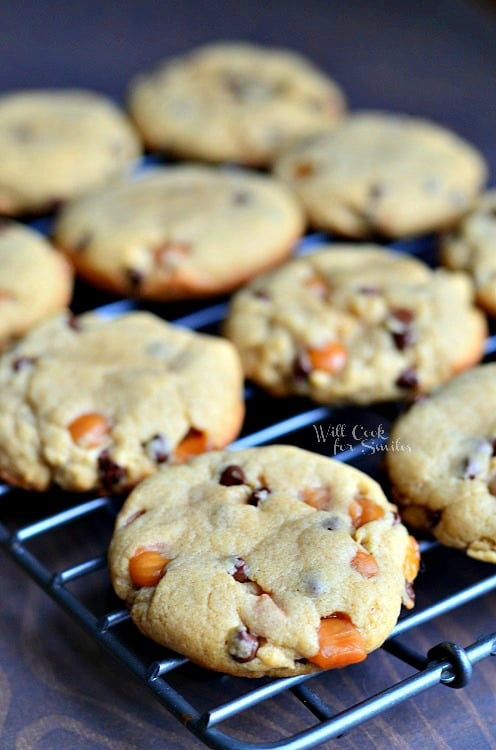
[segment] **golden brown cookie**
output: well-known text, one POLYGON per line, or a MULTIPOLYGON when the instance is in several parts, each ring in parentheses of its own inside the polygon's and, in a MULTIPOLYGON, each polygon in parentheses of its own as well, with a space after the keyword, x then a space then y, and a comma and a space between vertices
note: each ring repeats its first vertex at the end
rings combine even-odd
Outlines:
POLYGON ((496 364, 487 364, 473 369, 455 378, 424 401, 416 404, 398 420, 392 431, 390 449, 387 453, 387 465, 404 520, 414 527, 429 531, 444 544, 465 550, 470 557, 496 564, 496 419, 492 409, 494 400, 496 406, 496 364))
POLYGON ((10 221, 0 221, 0 350, 4 348, 16 338, 20 336, 41 320, 67 307, 71 299, 73 284, 73 275, 71 267, 67 262, 45 239, 41 234, 29 228, 10 221))
POLYGON ((322 403, 364 403, 409 397, 419 392, 426 392, 482 358, 486 328, 485 318, 472 304, 473 289, 467 276, 442 270, 434 271, 415 258, 375 246, 350 244, 329 246, 287 263, 280 268, 255 280, 234 296, 224 331, 240 351, 246 375, 276 395, 302 394, 322 403))
POLYGON ((305 207, 310 223, 317 228, 355 238, 369 238, 374 236, 399 237, 439 230, 454 222, 471 206, 485 182, 487 170, 484 160, 475 148, 451 132, 434 123, 416 118, 383 113, 360 113, 350 117, 332 132, 316 136, 282 155, 275 165, 275 172, 293 188, 305 207))
POLYGON ((119 175, 142 152, 139 140, 130 123, 113 102, 102 95, 87 91, 69 90, 30 90, 5 94, 0 97, 0 214, 13 216, 28 213, 49 211, 66 200, 83 194, 119 175))
POLYGON ((479 304, 492 315, 496 315, 496 190, 491 190, 482 195, 475 205, 472 211, 466 215, 452 232, 441 238, 441 260, 448 268, 465 271, 473 278, 476 291, 476 298, 479 304))
POLYGON ((68 205, 62 212, 55 228, 54 238, 57 245, 67 253, 79 273, 91 282, 118 293, 140 297, 162 299, 201 297, 229 291, 261 272, 275 266, 288 256, 304 228, 301 209, 286 187, 272 178, 237 170, 221 170, 213 167, 178 166, 152 170, 136 180, 118 182, 68 205))
POLYGON ((228 342, 171 325, 148 313, 131 313, 116 319, 107 320, 91 313, 77 318, 63 313, 39 325, 0 359, 0 477, 15 485, 41 491, 55 483, 67 490, 121 492, 133 486, 163 463, 181 461, 204 451, 225 446, 239 431, 244 412, 241 368, 236 352, 228 342))
POLYGON ((118 517, 109 553, 110 572, 115 591, 129 606, 132 619, 145 635, 208 668, 246 677, 295 675, 357 663, 382 644, 394 627, 402 604, 413 606, 412 582, 417 574, 419 559, 418 546, 401 524, 378 484, 360 471, 323 456, 289 446, 271 446, 235 452, 222 451, 195 458, 185 465, 165 467, 140 485, 127 500, 118 517))
POLYGON ((331 128, 343 115, 345 106, 344 97, 336 83, 298 54, 284 49, 268 48, 240 42, 214 44, 197 49, 183 56, 166 61, 153 70, 138 77, 132 82, 129 98, 129 110, 146 143, 150 148, 161 151, 165 150, 182 157, 211 161, 230 161, 259 166, 270 164, 277 153, 302 137, 331 128))

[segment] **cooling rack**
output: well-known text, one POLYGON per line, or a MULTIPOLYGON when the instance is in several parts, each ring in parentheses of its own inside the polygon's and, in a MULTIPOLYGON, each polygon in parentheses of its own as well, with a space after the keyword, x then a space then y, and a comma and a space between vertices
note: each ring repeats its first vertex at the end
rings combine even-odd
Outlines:
MULTIPOLYGON (((405 701, 440 684, 452 688, 463 688, 471 680, 475 664, 496 653, 496 632, 482 634, 465 647, 454 641, 434 642, 421 651, 411 645, 412 635, 447 614, 455 619, 465 607, 496 590, 496 575, 492 566, 465 558, 460 568, 460 553, 443 548, 430 539, 420 539, 424 571, 417 580, 417 608, 400 620, 386 643, 362 664, 342 670, 283 679, 256 681, 217 675, 190 664, 188 660, 141 637, 111 589, 106 567, 106 550, 120 499, 97 496, 77 496, 55 491, 48 498, 49 514, 38 515, 28 493, 0 484, 1 505, 0 544, 32 579, 97 642, 145 683, 163 706, 209 747, 230 750, 260 750, 280 748, 303 750, 327 742, 405 701), (263 721, 251 721, 254 709, 259 717, 285 712, 286 735, 276 738, 263 721), (60 541, 69 525, 82 538, 92 537, 93 545, 89 554, 84 546, 70 551, 60 541), (345 673, 363 687, 359 697, 345 685, 345 673), (382 680, 361 679, 367 669, 382 675, 382 680), (292 720, 291 705, 299 704, 298 722, 292 720), (384 668, 387 660, 395 660, 395 670, 384 668), (52 563, 47 564, 48 549, 52 563), (402 675, 390 680, 392 673, 402 675), (57 566, 53 567, 54 549, 57 566)), ((389 427, 401 408, 393 403, 366 409, 317 407, 304 399, 273 399, 250 385, 246 390, 247 416, 243 432, 231 449, 274 443, 293 444, 333 456, 373 475, 388 490, 381 461, 389 427), (345 432, 346 442, 332 437, 345 432)), ((223 299, 204 305, 145 305, 150 310, 181 325, 206 332, 216 332, 227 310, 223 299)), ((143 306, 129 299, 109 302, 105 295, 91 290, 91 308, 108 317, 143 306)), ((395 245, 393 249, 418 255, 428 262, 433 262, 433 241, 428 239, 395 245)), ((73 307, 77 313, 88 308, 89 290, 79 283, 73 307)), ((323 236, 307 237, 297 250, 302 254, 319 245, 323 236)), ((489 336, 486 347, 486 360, 496 356, 496 335, 489 336)), ((42 221, 37 228, 47 228, 42 221)))

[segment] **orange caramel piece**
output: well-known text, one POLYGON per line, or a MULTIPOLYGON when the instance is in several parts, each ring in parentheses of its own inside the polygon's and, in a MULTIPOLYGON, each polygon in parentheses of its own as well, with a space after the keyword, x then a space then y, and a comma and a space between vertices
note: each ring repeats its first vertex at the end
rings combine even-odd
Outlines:
POLYGON ((330 491, 328 487, 308 487, 301 490, 300 497, 304 502, 317 510, 325 510, 327 507, 331 499, 330 491))
POLYGON ((110 426, 105 417, 98 413, 91 412, 81 415, 72 421, 68 428, 73 441, 78 445, 84 448, 93 448, 101 446, 106 440, 110 431, 110 426))
POLYGON ((317 369, 322 370, 331 374, 336 374, 344 368, 347 360, 347 351, 344 345, 337 341, 333 341, 321 348, 311 348, 307 350, 307 355, 313 369, 317 369))
POLYGON ((362 636, 346 614, 336 613, 329 617, 322 619, 318 631, 319 649, 316 654, 307 659, 323 669, 342 667, 362 661, 367 657, 362 636))
POLYGON ((418 543, 413 536, 409 536, 409 544, 405 558, 403 568, 404 575, 406 580, 411 583, 417 575, 420 563, 420 552, 418 543))
POLYGON ((166 566, 171 561, 158 552, 153 550, 139 550, 129 561, 129 574, 134 584, 138 587, 148 587, 155 586, 164 575, 166 566))
POLYGON ((210 443, 207 434, 195 428, 191 428, 181 442, 176 446, 174 454, 176 462, 182 463, 210 449, 210 443))
POLYGON ((361 575, 365 578, 369 579, 377 575, 379 568, 376 559, 366 551, 359 549, 356 553, 351 562, 351 566, 361 575))
POLYGON ((366 496, 360 496, 351 500, 348 510, 354 527, 357 528, 369 522, 383 518, 385 512, 382 507, 366 496))

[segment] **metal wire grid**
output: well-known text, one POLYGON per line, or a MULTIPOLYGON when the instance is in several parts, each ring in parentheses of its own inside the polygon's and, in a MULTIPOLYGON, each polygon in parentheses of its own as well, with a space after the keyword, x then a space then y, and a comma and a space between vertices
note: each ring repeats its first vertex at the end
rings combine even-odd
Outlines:
MULTIPOLYGON (((20 566, 77 622, 98 642, 144 682, 171 713, 208 746, 228 750, 262 750, 276 748, 299 750, 313 747, 338 736, 394 706, 440 683, 453 688, 463 688, 471 678, 473 665, 496 652, 496 631, 486 635, 465 648, 453 643, 438 643, 424 655, 413 650, 400 641, 399 636, 496 590, 496 574, 488 573, 473 583, 450 594, 400 620, 381 650, 414 669, 413 673, 339 712, 335 712, 311 685, 317 675, 308 675, 269 681, 250 681, 250 688, 237 697, 229 698, 226 688, 226 700, 206 710, 196 706, 171 684, 170 676, 189 662, 186 658, 157 646, 155 650, 157 658, 150 658, 148 646, 144 653, 121 634, 121 627, 130 620, 128 610, 121 607, 98 616, 68 585, 106 568, 106 552, 58 571, 51 571, 30 548, 33 541, 45 537, 69 524, 83 524, 100 513, 112 521, 116 512, 115 502, 105 496, 85 500, 58 513, 13 530, 0 522, 0 543, 20 566), (246 711, 287 691, 305 706, 313 723, 310 727, 277 741, 246 742, 217 727, 246 711)), ((266 406, 259 403, 263 396, 258 390, 249 388, 246 393, 249 413, 265 413, 265 423, 247 431, 231 447, 235 449, 276 442, 301 442, 301 431, 336 414, 343 420, 343 412, 326 407, 309 408, 303 401, 278 420, 268 423, 266 406)), ((217 325, 225 313, 225 304, 215 304, 195 311, 175 321, 190 328, 208 330, 217 325)), ((336 458, 360 466, 386 437, 381 436, 367 441, 367 449, 362 442, 338 454, 336 458)), ((124 300, 97 308, 102 315, 113 316, 136 306, 134 302, 124 300)), ((432 249, 428 242, 399 248, 428 259, 432 249)), ((440 546, 435 542, 424 540, 420 545, 424 560, 440 546)), ((386 408, 366 412, 380 419, 392 417, 386 408)), ((487 341, 486 356, 496 353, 496 335, 487 341)), ((17 491, 7 486, 0 486, 0 495, 7 496, 17 491)), ((321 238, 311 238, 302 247, 303 253, 321 238)), ((233 683, 238 678, 226 678, 233 683)))

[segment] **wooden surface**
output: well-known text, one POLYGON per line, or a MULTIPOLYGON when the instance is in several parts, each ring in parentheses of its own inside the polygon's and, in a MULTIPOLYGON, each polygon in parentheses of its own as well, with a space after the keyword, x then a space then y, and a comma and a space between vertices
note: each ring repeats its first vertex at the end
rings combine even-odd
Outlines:
MULTIPOLYGON (((159 59, 212 39, 241 38, 292 46, 307 54, 341 82, 353 107, 385 108, 431 117, 454 128, 481 148, 496 175, 496 12, 488 5, 451 0, 432 3, 424 0, 340 0, 231 2, 214 0, 92 2, 48 0, 21 0, 0 4, 0 90, 32 86, 87 86, 122 99, 128 77, 159 59)), ((2 553, 0 624, 0 750, 168 750, 203 746, 158 705, 141 684, 106 655, 2 553)), ((461 692, 439 687, 391 710, 344 737, 326 745, 344 750, 383 748, 425 748, 487 750, 496 747, 496 675, 493 659, 476 666, 471 684, 461 692)), ((363 664, 322 680, 320 692, 337 710, 411 672, 398 661, 379 652, 363 664)), ((452 640, 466 646, 479 636, 496 629, 496 597, 492 595, 418 630, 405 640, 422 652, 441 640, 452 640)), ((488 567, 465 559, 460 553, 445 551, 430 556, 418 587, 421 605, 488 574, 488 567)), ((293 698, 283 697, 270 706, 252 709, 242 725, 244 740, 279 739, 281 730, 298 731, 308 725, 308 714, 293 698)), ((54 569, 103 550, 110 529, 69 528, 41 550, 54 569)), ((177 678, 178 686, 206 703, 224 698, 227 681, 218 675, 187 673, 177 678)), ((43 515, 43 497, 11 506, 1 498, 0 517, 14 518, 17 514, 43 515)), ((98 578, 90 594, 108 596, 108 583, 98 578)), ((312 448, 310 433, 304 434, 301 442, 312 448)))

